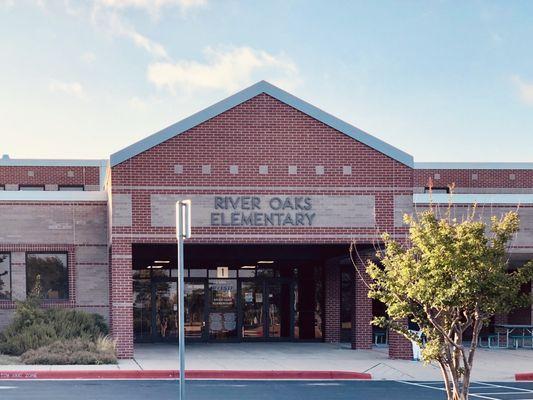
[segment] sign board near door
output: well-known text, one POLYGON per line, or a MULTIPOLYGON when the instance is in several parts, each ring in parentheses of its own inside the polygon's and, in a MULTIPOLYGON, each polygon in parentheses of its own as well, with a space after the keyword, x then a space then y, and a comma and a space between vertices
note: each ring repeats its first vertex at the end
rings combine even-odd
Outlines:
MULTIPOLYGON (((254 228, 267 227, 297 228, 316 227, 340 227, 371 228, 375 227, 375 196, 371 195, 229 195, 223 194, 209 195, 187 195, 195 206, 192 215, 192 227, 250 227, 254 228)), ((151 194, 151 224, 155 227, 173 227, 175 223, 174 219, 174 206, 176 201, 185 195, 163 194, 151 194)))

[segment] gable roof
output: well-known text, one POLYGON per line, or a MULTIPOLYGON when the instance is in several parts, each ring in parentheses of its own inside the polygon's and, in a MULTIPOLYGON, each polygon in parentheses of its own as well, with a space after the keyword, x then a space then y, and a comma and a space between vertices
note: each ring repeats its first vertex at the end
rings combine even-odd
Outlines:
POLYGON ((414 164, 412 156, 341 120, 281 89, 265 81, 261 81, 221 101, 170 126, 111 155, 110 162, 112 167, 117 165, 159 144, 204 122, 254 97, 262 93, 266 94, 294 108, 368 146, 412 168, 414 164))

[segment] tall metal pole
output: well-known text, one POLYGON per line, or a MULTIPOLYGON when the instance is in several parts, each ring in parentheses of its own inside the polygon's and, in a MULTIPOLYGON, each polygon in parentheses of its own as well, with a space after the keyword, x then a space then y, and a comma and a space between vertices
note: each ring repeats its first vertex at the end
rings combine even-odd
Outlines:
POLYGON ((184 258, 183 243, 185 238, 189 238, 191 234, 191 200, 183 200, 176 203, 176 226, 177 248, 178 278, 178 308, 179 362, 179 400, 185 400, 185 338, 184 325, 185 321, 184 306, 185 293, 184 286, 184 258))

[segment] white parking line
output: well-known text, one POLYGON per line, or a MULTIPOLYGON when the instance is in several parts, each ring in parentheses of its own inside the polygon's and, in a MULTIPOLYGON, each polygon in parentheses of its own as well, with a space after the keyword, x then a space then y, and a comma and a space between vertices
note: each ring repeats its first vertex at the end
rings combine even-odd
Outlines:
POLYGON ((530 393, 533 393, 533 390, 529 389, 522 388, 518 387, 507 386, 503 385, 499 385, 490 383, 482 382, 476 382, 476 384, 479 384, 491 387, 499 388, 508 389, 515 391, 530 393))
POLYGON ((474 394, 491 395, 500 395, 517 394, 523 394, 522 392, 518 391, 514 391, 510 392, 490 392, 472 393, 469 394, 474 394))
POLYGON ((404 381, 398 380, 397 382, 405 384, 410 385, 427 388, 435 390, 445 391, 445 389, 441 387, 437 387, 425 384, 425 383, 423 384, 415 382, 404 381))
POLYGON ((317 382, 315 383, 306 383, 303 385, 310 386, 341 386, 341 383, 337 382, 317 382))
MULTIPOLYGON (((533 390, 517 387, 480 382, 474 382, 471 383, 477 386, 471 386, 470 389, 487 389, 494 388, 495 390, 500 389, 507 389, 507 391, 484 392, 480 393, 470 392, 469 397, 487 400, 503 400, 499 397, 491 397, 495 395, 516 395, 529 393, 533 394, 533 390)), ((444 384, 440 381, 440 387, 435 385, 432 381, 431 383, 425 382, 424 383, 404 381, 399 380, 396 382, 441 391, 445 391, 444 384)), ((515 398, 511 400, 532 400, 533 397, 529 398, 515 398)))

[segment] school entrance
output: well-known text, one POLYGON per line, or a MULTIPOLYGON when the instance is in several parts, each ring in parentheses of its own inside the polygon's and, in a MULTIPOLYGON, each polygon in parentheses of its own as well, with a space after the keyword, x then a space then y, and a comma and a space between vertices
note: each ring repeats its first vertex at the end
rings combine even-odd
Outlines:
MULTIPOLYGON (((188 341, 291 341, 295 340, 318 341, 323 340, 324 328, 324 277, 326 265, 334 259, 347 254, 347 247, 343 245, 204 245, 186 244, 185 249, 185 334, 188 341)), ((178 337, 177 314, 178 306, 176 256, 176 246, 169 244, 133 244, 134 335, 137 342, 177 341, 178 337)))

